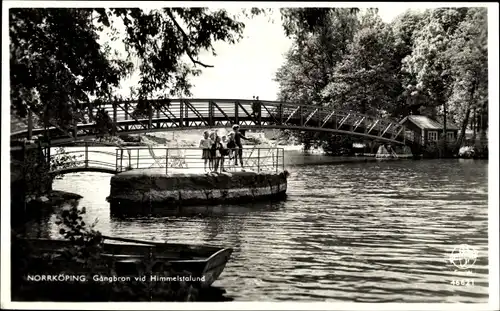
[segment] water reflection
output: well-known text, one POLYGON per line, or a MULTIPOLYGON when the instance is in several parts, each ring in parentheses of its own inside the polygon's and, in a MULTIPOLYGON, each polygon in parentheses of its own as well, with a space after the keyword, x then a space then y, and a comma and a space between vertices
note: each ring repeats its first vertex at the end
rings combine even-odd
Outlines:
MULTIPOLYGON (((213 285, 225 288, 228 296, 238 300, 316 300, 370 302, 486 302, 488 297, 488 257, 487 161, 433 160, 429 161, 402 161, 333 165, 298 166, 290 167, 287 201, 270 204, 246 204, 197 208, 184 215, 153 217, 133 217, 121 218, 110 215, 109 204, 104 200, 109 193, 110 175, 91 173, 69 175, 54 184, 55 189, 79 193, 83 198, 79 206, 86 206, 89 221, 100 218, 96 228, 106 234, 125 237, 161 240, 172 242, 229 246, 235 250, 221 278, 213 285), (463 287, 451 285, 451 281, 462 276, 448 261, 448 256, 455 246, 465 243, 478 249, 479 256, 469 278, 474 279, 474 286, 463 287)), ((32 235, 58 236, 53 215, 30 228, 32 235)))
POLYGON ((284 206, 281 200, 275 200, 264 202, 254 202, 226 205, 221 204, 217 205, 176 206, 162 203, 151 203, 147 204, 133 203, 110 203, 110 214, 113 219, 132 219, 140 218, 144 216, 163 217, 168 216, 185 217, 214 217, 235 214, 245 214, 263 211, 263 212, 277 210, 284 206))

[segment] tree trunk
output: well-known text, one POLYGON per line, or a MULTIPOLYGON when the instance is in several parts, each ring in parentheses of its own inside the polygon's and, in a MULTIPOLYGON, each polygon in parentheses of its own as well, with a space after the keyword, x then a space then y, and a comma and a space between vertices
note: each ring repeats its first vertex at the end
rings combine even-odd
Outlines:
POLYGON ((466 129, 469 121, 471 110, 470 105, 468 105, 468 106, 464 120, 463 120, 460 133, 456 148, 459 149, 462 144, 464 140, 465 134, 466 129))
POLYGON ((477 108, 474 108, 473 112, 473 116, 471 124, 472 125, 473 133, 472 140, 475 144, 476 138, 477 130, 476 132, 477 124, 477 114, 476 112, 477 108))
POLYGON ((467 126, 468 125, 472 107, 473 105, 474 96, 476 89, 476 82, 474 82, 471 89, 470 94, 469 103, 468 103, 465 117, 462 123, 461 131, 455 148, 456 150, 454 151, 458 151, 458 150, 462 144, 464 139, 467 126))
POLYGON ((444 139, 446 139, 447 125, 447 106, 446 99, 444 100, 443 109, 443 133, 444 139))
POLYGON ((485 115, 484 109, 481 109, 480 120, 480 138, 481 140, 485 140, 486 139, 486 135, 487 123, 484 121, 485 115))

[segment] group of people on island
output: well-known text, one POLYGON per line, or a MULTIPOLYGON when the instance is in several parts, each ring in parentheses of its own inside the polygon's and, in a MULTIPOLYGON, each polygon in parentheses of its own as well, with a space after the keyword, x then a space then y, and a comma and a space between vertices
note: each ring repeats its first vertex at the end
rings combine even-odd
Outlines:
POLYGON ((225 160, 229 158, 230 164, 232 160, 234 160, 234 165, 238 167, 238 161, 243 171, 243 149, 242 140, 253 140, 244 136, 239 130, 239 125, 233 125, 232 130, 234 130, 227 135, 221 136, 218 135, 217 131, 210 132, 208 131, 204 131, 204 135, 200 142, 199 146, 202 150, 202 158, 204 161, 204 168, 205 172, 226 172, 225 165, 225 160))

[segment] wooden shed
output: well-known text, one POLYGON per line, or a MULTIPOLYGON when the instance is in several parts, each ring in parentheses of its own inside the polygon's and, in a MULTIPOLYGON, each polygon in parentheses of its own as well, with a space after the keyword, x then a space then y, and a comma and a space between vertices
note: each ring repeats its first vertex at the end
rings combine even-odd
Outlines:
MULTIPOLYGON (((407 131, 407 135, 413 135, 414 132, 417 137, 413 137, 415 141, 419 141, 423 146, 431 142, 437 142, 441 136, 444 128, 442 124, 437 121, 430 118, 426 116, 420 115, 410 115, 401 120, 400 124, 405 126, 408 130, 407 131)), ((458 136, 459 128, 455 125, 450 122, 447 122, 446 139, 447 141, 452 142, 456 140, 458 136)))

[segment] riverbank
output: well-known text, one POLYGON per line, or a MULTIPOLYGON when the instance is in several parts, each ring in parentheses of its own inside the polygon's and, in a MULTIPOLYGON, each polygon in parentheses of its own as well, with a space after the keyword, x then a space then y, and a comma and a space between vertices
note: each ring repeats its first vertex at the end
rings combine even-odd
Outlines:
POLYGON ((38 203, 47 204, 51 206, 56 206, 61 204, 70 200, 78 200, 82 198, 82 196, 78 194, 74 193, 67 192, 63 191, 53 190, 51 192, 38 196, 33 194, 26 196, 26 203, 38 203))
POLYGON ((52 209, 74 201, 77 201, 83 198, 81 195, 75 193, 57 190, 53 190, 47 193, 39 195, 31 194, 26 196, 25 201, 25 213, 32 213, 42 211, 52 210, 52 209))
POLYGON ((67 204, 78 204, 79 200, 83 198, 83 196, 76 193, 58 190, 51 190, 50 192, 38 195, 34 194, 30 194, 26 196, 24 201, 11 201, 11 224, 14 231, 18 231, 18 226, 22 229, 26 222, 54 212, 57 209, 67 204))
POLYGON ((285 161, 285 165, 301 166, 310 165, 336 165, 358 163, 367 163, 387 161, 393 161, 412 160, 412 157, 402 157, 394 158, 378 159, 373 156, 332 156, 316 154, 300 154, 294 155, 288 155, 288 157, 285 161))

